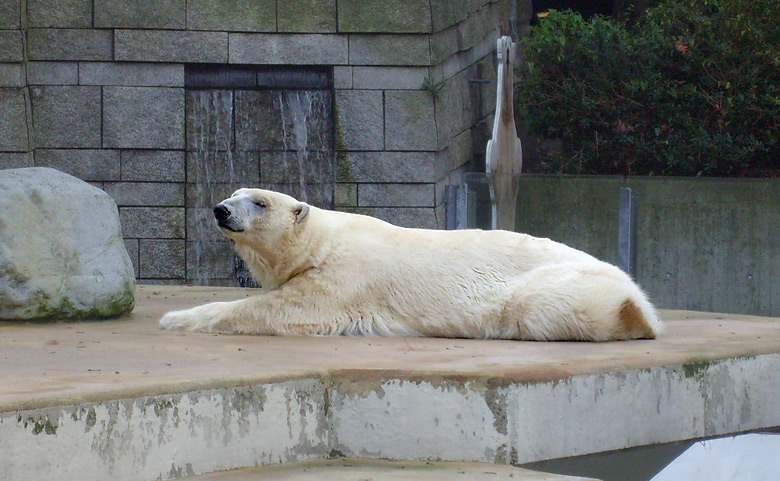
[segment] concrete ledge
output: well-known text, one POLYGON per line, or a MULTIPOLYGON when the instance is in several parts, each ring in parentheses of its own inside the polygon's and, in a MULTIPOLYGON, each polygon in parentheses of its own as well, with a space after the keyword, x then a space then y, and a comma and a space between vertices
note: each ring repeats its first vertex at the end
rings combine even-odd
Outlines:
POLYGON ((546 343, 413 338, 284 338, 216 335, 159 331, 156 322, 165 310, 253 295, 251 290, 139 285, 136 310, 123 320, 64 324, 0 324, 0 346, 6 367, 0 374, 0 479, 96 479, 110 475, 115 480, 162 479, 250 466, 320 459, 337 453, 351 457, 483 462, 514 464, 644 445, 720 435, 780 425, 780 413, 775 408, 780 382, 780 319, 664 310, 669 331, 658 340, 611 343, 546 343))
POLYGON ((444 481, 448 479, 475 481, 497 481, 511 479, 515 481, 588 481, 584 478, 572 477, 536 472, 514 467, 480 463, 409 462, 342 458, 298 463, 282 466, 272 466, 233 471, 189 478, 193 481, 252 481, 259 480, 310 481, 315 479, 319 481, 369 480, 374 481, 395 481, 401 479, 409 481, 444 481))

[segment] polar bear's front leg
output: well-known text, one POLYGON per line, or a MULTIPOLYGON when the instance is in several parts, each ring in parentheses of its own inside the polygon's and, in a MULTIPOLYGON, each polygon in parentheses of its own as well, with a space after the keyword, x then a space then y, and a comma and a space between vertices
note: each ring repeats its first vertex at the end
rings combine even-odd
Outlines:
POLYGON ((210 303, 190 309, 167 312, 160 321, 160 325, 163 329, 172 330, 182 330, 212 332, 225 331, 230 330, 229 321, 238 311, 236 304, 243 301, 234 301, 232 302, 220 302, 210 303))
POLYGON ((216 302, 185 310, 168 312, 160 321, 161 328, 172 330, 185 330, 209 332, 223 332, 268 335, 303 335, 334 334, 342 332, 344 319, 333 312, 334 296, 323 293, 308 298, 297 289, 292 286, 259 294, 253 297, 229 302, 216 302))

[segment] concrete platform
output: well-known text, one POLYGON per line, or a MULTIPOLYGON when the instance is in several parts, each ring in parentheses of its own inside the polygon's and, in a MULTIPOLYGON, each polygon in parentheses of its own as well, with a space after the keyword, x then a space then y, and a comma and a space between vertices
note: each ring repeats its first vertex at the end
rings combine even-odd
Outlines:
POLYGON ((252 293, 241 289, 139 286, 135 311, 125 318, 112 321, 40 324, 0 323, 0 479, 162 479, 267 464, 282 464, 344 455, 348 457, 481 462, 513 464, 780 426, 780 319, 675 311, 663 311, 668 331, 658 340, 608 343, 547 343, 416 338, 276 337, 217 335, 160 331, 156 323, 164 312, 210 301, 236 299, 252 293))
POLYGON ((572 477, 531 471, 510 466, 481 463, 457 463, 398 461, 353 459, 334 459, 313 461, 286 465, 244 469, 191 477, 187 481, 370 481, 439 481, 451 479, 457 481, 595 481, 590 478, 572 477))

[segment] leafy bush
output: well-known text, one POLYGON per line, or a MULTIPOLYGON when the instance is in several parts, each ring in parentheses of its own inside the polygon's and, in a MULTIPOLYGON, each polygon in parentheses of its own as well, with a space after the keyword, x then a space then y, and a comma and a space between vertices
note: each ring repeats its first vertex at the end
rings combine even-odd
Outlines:
POLYGON ((681 0, 662 2, 631 27, 605 17, 595 17, 587 21, 574 12, 551 12, 521 43, 526 62, 516 87, 516 106, 533 136, 560 140, 541 154, 540 172, 607 174, 743 176, 780 175, 780 21, 780 2, 776 0, 681 0))

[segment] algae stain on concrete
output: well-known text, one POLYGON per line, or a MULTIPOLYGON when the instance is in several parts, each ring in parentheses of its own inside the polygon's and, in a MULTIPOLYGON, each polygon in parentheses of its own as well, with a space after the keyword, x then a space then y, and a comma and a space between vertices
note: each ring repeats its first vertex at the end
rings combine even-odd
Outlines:
MULTIPOLYGON (((723 365, 723 359, 717 360, 708 360, 705 359, 701 360, 694 360, 682 365, 683 374, 685 378, 690 379, 702 380, 711 368, 723 365)), ((741 361, 747 361, 754 360, 756 356, 739 356, 728 359, 728 361, 734 362, 741 361)))
POLYGON ((25 419, 20 416, 17 421, 26 429, 31 428, 32 435, 38 435, 43 433, 47 435, 56 435, 58 427, 56 420, 53 424, 47 415, 36 419, 36 418, 29 416, 25 419))
POLYGON ((686 379, 702 380, 712 365, 716 363, 716 362, 704 360, 696 360, 682 365, 683 374, 686 379))

